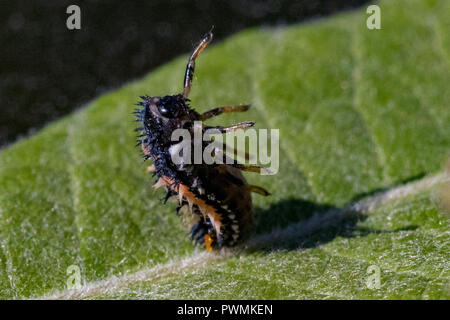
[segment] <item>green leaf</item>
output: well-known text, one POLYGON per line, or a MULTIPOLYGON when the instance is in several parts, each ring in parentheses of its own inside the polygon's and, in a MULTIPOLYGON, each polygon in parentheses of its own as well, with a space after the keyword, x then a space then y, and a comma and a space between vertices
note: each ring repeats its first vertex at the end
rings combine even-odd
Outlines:
POLYGON ((248 113, 222 116, 210 123, 229 124, 246 120, 257 121, 257 128, 280 128, 280 171, 274 176, 246 175, 251 183, 263 186, 273 194, 269 197, 254 196, 255 233, 243 250, 211 254, 193 246, 175 212, 175 204, 162 205, 162 192, 152 192, 152 183, 135 143, 134 121, 131 113, 139 96, 173 94, 180 91, 186 55, 157 70, 147 77, 100 97, 78 112, 50 125, 35 136, 19 142, 0 152, 0 298, 122 298, 287 299, 450 298, 449 272, 450 244, 449 217, 440 203, 439 194, 449 189, 449 177, 440 170, 450 154, 450 42, 448 38, 450 7, 449 1, 380 1, 382 30, 367 30, 365 8, 318 21, 288 27, 247 30, 212 46, 199 58, 191 97, 192 105, 201 111, 220 105, 253 103, 248 113), (74 264, 80 268, 81 288, 67 289, 68 268, 74 264), (379 271, 379 288, 370 285, 373 267, 379 271))

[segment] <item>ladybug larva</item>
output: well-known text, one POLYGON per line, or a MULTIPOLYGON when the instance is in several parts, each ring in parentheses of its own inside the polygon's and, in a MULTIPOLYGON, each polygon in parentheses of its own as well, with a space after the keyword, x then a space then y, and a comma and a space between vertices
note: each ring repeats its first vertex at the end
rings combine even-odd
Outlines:
MULTIPOLYGON (((138 143, 142 148, 145 160, 150 159, 154 162, 148 169, 157 179, 154 189, 164 186, 166 190, 165 202, 174 195, 179 203, 177 212, 182 208, 189 216, 191 223, 190 234, 193 241, 198 244, 203 244, 206 250, 210 251, 224 247, 232 247, 244 242, 250 233, 253 213, 251 191, 267 196, 268 192, 262 188, 248 184, 241 171, 261 172, 262 168, 258 166, 241 164, 234 160, 230 163, 196 164, 188 164, 178 165, 173 162, 171 155, 172 148, 176 142, 171 141, 171 134, 176 129, 187 129, 192 134, 194 122, 206 120, 224 113, 243 112, 249 109, 249 105, 219 107, 200 114, 190 107, 188 98, 192 83, 196 59, 212 40, 213 34, 209 31, 195 48, 187 64, 184 80, 184 91, 180 94, 161 97, 142 96, 135 113, 137 114, 137 121, 143 124, 136 130, 141 132, 138 143)), ((202 123, 202 131, 212 128, 221 133, 247 128, 255 124, 251 122, 244 122, 230 127, 208 127, 202 123)))

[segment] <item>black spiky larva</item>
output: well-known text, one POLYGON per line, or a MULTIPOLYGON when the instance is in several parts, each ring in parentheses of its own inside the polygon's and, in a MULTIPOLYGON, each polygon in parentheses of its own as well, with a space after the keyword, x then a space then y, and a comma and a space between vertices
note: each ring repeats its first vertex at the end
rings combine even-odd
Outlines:
MULTIPOLYGON (((215 108, 202 114, 198 113, 188 105, 189 101, 188 97, 192 83, 195 66, 195 61, 198 56, 212 40, 213 34, 209 31, 195 48, 187 64, 184 80, 184 92, 179 94, 161 97, 142 96, 135 113, 137 114, 137 121, 143 125, 136 130, 141 131, 138 143, 142 148, 145 160, 150 159, 154 162, 148 169, 158 178, 153 188, 164 186, 167 191, 165 201, 172 196, 176 196, 179 202, 178 210, 186 205, 191 219, 191 239, 198 244, 203 244, 206 250, 210 251, 224 247, 233 247, 243 242, 250 234, 253 213, 251 195, 251 191, 264 195, 270 195, 267 191, 259 187, 248 184, 240 170, 247 171, 260 172, 260 167, 240 164, 235 161, 231 164, 196 164, 179 166, 173 163, 169 150, 173 143, 170 138, 173 131, 178 128, 193 130, 193 121, 203 121, 223 113, 248 111, 250 105, 228 106, 215 108)), ((203 124, 203 131, 207 128, 214 128, 222 132, 227 132, 241 128, 252 126, 253 122, 244 122, 230 127, 207 127, 203 124)))

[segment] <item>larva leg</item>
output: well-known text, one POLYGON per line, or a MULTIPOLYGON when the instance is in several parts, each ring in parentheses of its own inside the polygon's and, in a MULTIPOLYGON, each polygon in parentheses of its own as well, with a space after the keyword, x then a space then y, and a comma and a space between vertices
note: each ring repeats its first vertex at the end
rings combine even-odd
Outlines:
POLYGON ((203 221, 201 220, 200 220, 192 226, 190 232, 192 242, 193 241, 199 244, 202 244, 204 240, 204 236, 207 232, 207 229, 203 221))
POLYGON ((238 169, 239 169, 243 171, 253 172, 257 172, 260 173, 263 168, 259 166, 255 165, 247 165, 236 163, 232 163, 234 164, 226 164, 238 169))
POLYGON ((155 166, 153 165, 151 165, 147 167, 146 170, 147 173, 151 173, 155 171, 155 166))
POLYGON ((249 190, 254 193, 257 193, 264 196, 268 196, 271 194, 268 191, 261 187, 253 185, 248 185, 249 190))
POLYGON ((232 163, 230 164, 226 164, 228 165, 243 171, 254 172, 261 174, 272 174, 270 170, 266 168, 260 166, 254 165, 246 165, 238 163, 232 163))
POLYGON ((217 126, 205 126, 205 130, 207 130, 212 129, 217 130, 221 133, 226 133, 238 130, 239 129, 245 129, 253 126, 254 124, 254 122, 243 122, 241 123, 227 127, 217 126))
POLYGON ((212 32, 211 31, 207 33, 196 47, 191 55, 187 65, 186 68, 184 80, 184 90, 183 95, 186 99, 187 98, 190 92, 192 84, 195 67, 195 60, 198 56, 207 46, 212 40, 213 36, 212 32))
POLYGON ((223 113, 242 112, 249 110, 250 106, 251 105, 241 105, 239 106, 226 106, 214 108, 201 114, 200 119, 201 120, 203 121, 219 115, 223 113))
POLYGON ((267 169, 266 168, 255 165, 246 165, 235 162, 235 160, 229 157, 220 150, 216 149, 217 154, 223 157, 224 161, 227 165, 238 169, 244 171, 255 172, 259 173, 267 171, 267 169))

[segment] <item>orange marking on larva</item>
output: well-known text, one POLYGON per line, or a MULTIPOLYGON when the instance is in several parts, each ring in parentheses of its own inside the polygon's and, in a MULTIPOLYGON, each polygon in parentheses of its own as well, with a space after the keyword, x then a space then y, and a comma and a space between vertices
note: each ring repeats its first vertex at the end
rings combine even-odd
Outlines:
POLYGON ((220 229, 222 224, 221 221, 221 217, 213 206, 209 205, 203 200, 199 198, 198 198, 191 192, 187 186, 180 184, 178 189, 182 190, 184 197, 185 197, 194 204, 198 206, 200 210, 205 216, 206 213, 210 219, 212 224, 216 230, 216 234, 219 235, 220 233, 220 229))
POLYGON ((208 234, 206 234, 204 235, 205 245, 205 249, 209 252, 211 252, 213 249, 211 245, 213 241, 212 237, 208 234))
POLYGON ((161 187, 162 186, 166 185, 166 183, 162 178, 158 178, 160 179, 153 185, 154 190, 155 190, 161 187))
POLYGON ((182 190, 178 190, 178 196, 179 204, 181 205, 182 203, 184 194, 183 194, 182 190))
POLYGON ((146 155, 150 154, 150 148, 144 144, 142 144, 142 147, 141 147, 144 154, 146 155))
POLYGON ((210 219, 210 220, 216 231, 216 234, 219 235, 221 226, 222 226, 220 213, 219 215, 216 210, 213 206, 208 204, 203 200, 195 196, 195 194, 191 192, 187 186, 180 184, 176 188, 174 181, 166 176, 162 176, 159 180, 160 180, 167 186, 176 192, 178 192, 180 198, 180 194, 182 200, 183 196, 187 201, 193 205, 197 205, 203 215, 207 215, 210 219))

